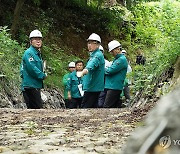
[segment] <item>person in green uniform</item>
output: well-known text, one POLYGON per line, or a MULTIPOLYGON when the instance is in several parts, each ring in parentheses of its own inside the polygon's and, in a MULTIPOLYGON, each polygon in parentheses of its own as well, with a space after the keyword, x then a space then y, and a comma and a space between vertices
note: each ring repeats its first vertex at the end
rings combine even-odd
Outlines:
POLYGON ((84 96, 82 102, 82 108, 97 108, 98 106, 98 100, 100 92, 104 90, 104 66, 105 64, 104 57, 103 53, 99 50, 99 45, 100 47, 101 40, 100 36, 94 33, 92 33, 87 40, 87 45, 89 53, 90 51, 90 56, 86 66, 84 70, 83 68, 82 75, 83 76, 84 74, 83 84, 84 96))
POLYGON ((43 63, 40 50, 42 46, 42 35, 40 31, 38 30, 33 30, 30 34, 29 36, 30 40, 30 46, 24 53, 22 60, 20 72, 20 75, 22 79, 21 87, 23 94, 24 99, 28 109, 38 109, 42 108, 41 91, 39 90, 43 88, 43 81, 47 76, 43 69, 43 63))
POLYGON ((108 43, 109 52, 114 56, 114 59, 111 66, 105 69, 105 88, 107 91, 105 100, 103 108, 109 108, 120 107, 121 104, 119 104, 120 95, 123 89, 125 77, 126 77, 127 70, 128 64, 126 57, 122 54, 121 53, 122 48, 120 43, 118 41, 114 40, 108 43))
POLYGON ((69 76, 68 83, 67 81, 68 97, 69 101, 70 99, 69 107, 70 109, 77 108, 81 108, 81 104, 83 96, 83 94, 80 88, 82 88, 82 85, 83 77, 80 76, 82 75, 80 75, 84 67, 84 65, 83 61, 80 60, 75 62, 75 71, 72 72, 69 76))
MULTIPOLYGON (((123 90, 121 94, 121 98, 123 96, 125 97, 125 101, 121 104, 125 107, 131 106, 130 105, 130 90, 129 85, 131 85, 131 80, 129 76, 129 75, 132 71, 132 69, 130 65, 130 62, 128 62, 128 65, 126 77, 124 82, 124 86, 123 90)), ((122 50, 122 54, 124 54, 126 56, 127 53, 126 50, 122 50)))
MULTIPOLYGON (((103 90, 105 91, 101 91, 98 99, 98 108, 102 108, 103 107, 106 95, 106 89, 103 90)), ((112 63, 108 61, 105 55, 104 56, 105 64, 105 68, 108 68, 111 64, 112 63)), ((100 44, 99 50, 100 48, 100 50, 104 55, 104 49, 100 44)))
POLYGON ((70 108, 69 107, 70 102, 68 98, 68 93, 67 84, 70 73, 72 73, 75 69, 75 62, 70 62, 68 65, 69 73, 68 73, 63 76, 63 80, 62 80, 64 88, 64 99, 66 108, 70 108))

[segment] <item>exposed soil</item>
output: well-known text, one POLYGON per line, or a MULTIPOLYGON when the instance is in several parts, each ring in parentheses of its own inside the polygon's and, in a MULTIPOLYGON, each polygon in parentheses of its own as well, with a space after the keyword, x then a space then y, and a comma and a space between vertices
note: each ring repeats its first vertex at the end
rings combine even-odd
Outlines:
POLYGON ((61 109, 57 110, 47 109, 38 110, 6 109, 0 109, 0 153, 15 154, 25 154, 44 153, 42 154, 51 153, 71 153, 75 154, 94 153, 108 154, 111 153, 115 154, 120 152, 125 144, 127 138, 130 134, 137 126, 142 125, 142 120, 146 114, 150 107, 149 106, 142 109, 135 109, 131 110, 126 108, 122 109, 77 109, 71 110, 61 109))

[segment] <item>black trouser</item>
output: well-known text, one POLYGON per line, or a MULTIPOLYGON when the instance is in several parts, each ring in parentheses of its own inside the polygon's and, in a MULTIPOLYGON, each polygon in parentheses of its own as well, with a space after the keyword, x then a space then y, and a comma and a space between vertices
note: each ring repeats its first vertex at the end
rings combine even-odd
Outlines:
POLYGON ((98 99, 98 107, 101 108, 102 108, 104 104, 107 91, 107 89, 103 90, 105 91, 101 91, 98 99))
POLYGON ((107 108, 114 108, 122 106, 121 105, 119 99, 120 101, 120 95, 122 91, 123 90, 115 90, 107 89, 106 98, 105 99, 104 106, 102 107, 107 108))
POLYGON ((67 99, 64 100, 66 108, 70 108, 70 106, 71 100, 67 99))
POLYGON ((98 100, 100 92, 86 92, 85 90, 82 102, 82 108, 97 108, 98 106, 98 100))
POLYGON ((70 109, 77 108, 81 108, 82 99, 84 98, 72 98, 70 104, 69 102, 69 107, 70 109))
POLYGON ((123 90, 125 98, 128 99, 130 99, 130 90, 129 86, 125 86, 123 90))
POLYGON ((28 109, 38 109, 42 108, 42 102, 41 98, 40 89, 30 88, 25 88, 23 92, 23 96, 28 109))

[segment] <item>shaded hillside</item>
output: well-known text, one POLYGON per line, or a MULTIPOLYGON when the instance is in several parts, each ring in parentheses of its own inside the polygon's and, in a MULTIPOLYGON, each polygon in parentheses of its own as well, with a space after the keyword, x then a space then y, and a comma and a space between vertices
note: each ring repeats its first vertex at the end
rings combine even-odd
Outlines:
MULTIPOLYGON (((48 1, 44 2, 42 0, 39 4, 35 4, 30 0, 26 0, 21 10, 20 17, 17 32, 15 36, 19 43, 28 43, 28 39, 27 35, 34 29, 40 29, 42 32, 45 39, 45 43, 49 44, 54 44, 64 50, 69 54, 73 54, 78 56, 83 57, 87 55, 86 53, 82 53, 83 49, 86 48, 86 40, 91 33, 94 32, 98 33, 102 38, 104 46, 112 39, 114 35, 112 30, 119 31, 118 37, 122 39, 124 34, 121 30, 123 26, 123 20, 120 14, 123 16, 125 12, 123 9, 118 11, 118 10, 113 11, 107 8, 107 9, 93 7, 88 5, 84 6, 84 5, 75 1, 69 2, 58 1, 52 2, 48 1), (115 24, 119 24, 118 25, 119 30, 117 29, 115 24), (119 14, 116 16, 116 11, 119 14), (119 19, 114 19, 115 17, 119 19), (115 22, 113 26, 113 22, 115 22)), ((7 25, 9 29, 13 21, 13 15, 16 4, 15 1, 3 1, 1 7, 0 5, 1 11, 0 20, 3 25, 7 25)))
MULTIPOLYGON (((19 67, 21 62, 21 58, 24 51, 29 45, 29 40, 28 35, 32 29, 37 28, 41 30, 44 36, 42 54, 44 60, 47 60, 47 69, 48 77, 45 83, 45 88, 57 88, 62 90, 62 78, 65 73, 67 73, 67 66, 70 61, 74 61, 82 59, 86 62, 88 57, 86 46, 86 40, 90 33, 95 32, 101 35, 103 41, 103 45, 107 50, 107 44, 110 39, 117 39, 122 43, 122 47, 128 52, 127 57, 134 71, 130 75, 132 82, 131 89, 132 99, 132 103, 141 102, 147 102, 148 99, 155 99, 170 91, 172 86, 171 79, 174 72, 176 77, 174 84, 179 75, 178 67, 174 66, 178 64, 178 58, 180 54, 179 49, 179 36, 180 28, 179 23, 180 11, 179 13, 180 4, 177 0, 171 3, 167 0, 164 0, 160 2, 154 2, 141 4, 134 7, 132 12, 118 5, 108 8, 100 8, 89 6, 79 5, 79 3, 71 3, 69 0, 65 5, 61 5, 60 0, 55 6, 54 3, 43 3, 37 4, 31 3, 31 0, 27 0, 22 9, 18 29, 16 36, 16 40, 12 39, 9 31, 12 21, 15 4, 15 0, 5 1, 0 0, 0 20, 3 27, 0 27, 0 58, 1 62, 0 71, 0 75, 7 75, 1 86, 2 96, 6 94, 12 98, 11 89, 15 93, 20 92, 20 86, 19 67), (146 62, 145 65, 136 65, 135 61, 136 59, 137 49, 141 49, 142 53, 146 58, 146 62), (8 85, 6 90, 3 85, 8 85), (167 90, 161 90, 167 86, 167 90)), ((108 52, 104 51, 108 56, 109 60, 112 60, 108 52)))
MULTIPOLYGON (((112 39, 114 34, 113 29, 117 32, 116 28, 118 24, 118 32, 120 29, 118 23, 122 24, 122 19, 121 15, 124 15, 124 10, 116 12, 109 9, 98 8, 91 6, 85 6, 75 2, 65 2, 61 0, 52 2, 48 1, 37 4, 32 2, 31 0, 26 0, 21 10, 20 17, 17 32, 15 38, 19 44, 23 46, 23 49, 26 49, 29 45, 29 40, 28 36, 30 32, 34 29, 39 29, 43 34, 44 39, 43 44, 42 55, 45 60, 47 60, 47 71, 50 78, 47 79, 46 84, 51 87, 53 86, 62 87, 61 79, 64 74, 67 73, 67 66, 70 61, 75 61, 79 59, 83 59, 85 63, 88 56, 86 40, 91 33, 95 32, 101 35, 102 39, 103 46, 107 49, 107 45, 108 41, 112 39), (118 15, 116 20, 113 19, 114 15, 118 15)), ((13 15, 16 4, 14 0, 6 1, 1 0, 0 11, 0 21, 2 24, 2 26, 7 26, 6 29, 10 29, 13 21, 13 15)), ((118 34, 119 37, 123 37, 124 33, 122 32, 118 34)), ((7 30, 8 34, 10 32, 7 30)), ((23 52, 21 51, 21 56, 23 52)), ((15 69, 19 69, 19 67, 15 69)))

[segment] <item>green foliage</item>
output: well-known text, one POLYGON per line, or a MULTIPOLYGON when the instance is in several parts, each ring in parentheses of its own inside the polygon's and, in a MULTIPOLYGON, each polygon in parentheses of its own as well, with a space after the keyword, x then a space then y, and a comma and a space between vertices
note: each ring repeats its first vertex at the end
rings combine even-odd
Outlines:
POLYGON ((36 5, 40 5, 41 1, 40 3, 40 0, 33 0, 34 4, 36 5))
POLYGON ((157 40, 162 37, 161 35, 161 31, 157 28, 155 22, 157 22, 156 18, 158 18, 158 10, 154 10, 156 9, 150 7, 146 7, 143 5, 139 5, 135 8, 134 12, 135 16, 136 23, 137 21, 136 30, 136 38, 135 42, 137 42, 141 44, 145 44, 149 46, 151 46, 155 45, 156 40, 157 40))
MULTIPOLYGON (((21 19, 22 25, 18 33, 18 41, 24 44, 29 42, 28 35, 30 31, 36 28, 42 31, 44 38, 42 51, 44 60, 47 60, 47 69, 48 77, 45 81, 45 85, 52 87, 56 86, 62 88, 62 83, 61 81, 64 74, 68 72, 67 67, 69 62, 79 60, 70 50, 69 42, 77 41, 79 40, 72 40, 71 35, 75 33, 80 39, 86 37, 88 33, 95 32, 103 36, 120 40, 124 48, 127 49, 130 60, 133 60, 134 56, 134 50, 139 47, 143 49, 147 59, 146 66, 135 66, 132 74, 134 77, 134 91, 143 90, 146 95, 153 94, 153 90, 160 75, 174 63, 179 54, 180 30, 180 5, 178 1, 166 0, 159 2, 142 3, 133 8, 133 14, 126 9, 120 6, 116 6, 109 8, 99 7, 104 2, 102 1, 93 0, 91 4, 86 5, 85 1, 80 0, 66 1, 47 1, 45 2, 47 6, 43 9, 41 0, 32 1, 36 4, 36 8, 28 2, 29 6, 25 5, 28 11, 24 10, 21 19), (29 15, 27 20, 23 19, 27 19, 27 15, 23 16, 25 14, 30 11, 34 13, 29 15), (67 32, 70 36, 70 37, 67 37, 67 32)), ((1 63, 0 70, 0 74, 4 74, 18 85, 20 84, 19 69, 23 52, 25 48, 18 44, 17 41, 11 39, 7 27, 0 27, 0 57, 1 63)), ((7 20, 11 19, 9 14, 7 20)), ((77 42, 78 45, 83 42, 77 42)), ((143 1, 135 1, 139 3, 143 1)), ((84 54, 84 51, 80 52, 84 54)))
MULTIPOLYGON (((20 46, 15 40, 12 40, 8 31, 7 27, 0 27, 0 59, 1 63, 0 68, 0 74, 6 75, 7 79, 13 82, 15 86, 20 88, 20 83, 21 81, 19 71, 20 73, 20 66, 23 53, 25 49, 25 48, 20 46)), ((56 45, 54 44, 47 46, 44 44, 42 51, 44 61, 45 60, 47 60, 47 69, 48 77, 45 81, 45 86, 62 88, 62 82, 61 82, 63 75, 67 73, 68 72, 67 67, 69 62, 78 60, 80 59, 72 55, 71 56, 66 53, 56 45)))
POLYGON ((43 48, 42 52, 43 54, 43 59, 47 61, 47 68, 46 72, 48 73, 48 77, 45 81, 45 85, 49 87, 57 87, 62 88, 62 79, 64 74, 68 73, 68 63, 72 61, 76 61, 80 59, 79 58, 73 55, 67 55, 67 53, 56 45, 54 44, 53 44, 50 46, 44 45, 43 48))
POLYGON ((23 53, 23 47, 20 46, 17 41, 11 39, 10 35, 9 35, 7 27, 0 27, 0 59, 1 63, 0 68, 0 74, 2 74, 6 75, 6 78, 12 81, 15 85, 19 86, 19 79, 20 81, 19 74, 19 69, 21 61, 22 51, 23 53))
POLYGON ((26 128, 24 129, 26 134, 30 136, 33 135, 37 134, 36 129, 37 131, 38 125, 38 124, 32 121, 28 121, 24 122, 23 126, 26 128))
MULTIPOLYGON (((112 36, 117 35, 115 36, 122 35, 122 33, 123 21, 127 11, 129 15, 131 13, 128 10, 120 6, 116 6, 109 8, 97 7, 103 3, 104 2, 96 1, 91 1, 89 5, 85 5, 85 3, 80 0, 72 0, 74 1, 64 3, 64 7, 63 8, 61 2, 57 3, 57 5, 53 7, 50 6, 49 10, 46 11, 45 15, 47 19, 47 22, 42 22, 43 24, 49 22, 50 26, 54 23, 58 25, 52 25, 55 26, 59 26, 56 30, 60 31, 65 28, 73 29, 74 30, 79 34, 81 34, 85 32, 95 32, 99 34, 103 33, 110 33, 112 36), (50 16, 54 20, 49 20, 50 16)), ((126 16, 126 21, 128 17, 129 18, 130 17, 126 16)), ((41 19, 44 20, 44 18, 41 19)))
POLYGON ((178 11, 180 8, 180 3, 173 1, 165 0, 158 3, 145 3, 144 5, 140 5, 136 8, 134 13, 136 17, 137 24, 136 27, 136 33, 137 37, 135 40, 135 44, 142 44, 147 47, 146 52, 146 56, 148 57, 147 62, 145 66, 136 66, 134 74, 135 79, 134 84, 135 82, 134 91, 141 90, 143 89, 144 94, 148 96, 153 95, 154 89, 158 84, 158 80, 162 74, 166 71, 175 63, 177 58, 180 54, 180 43, 179 45, 180 38, 179 33, 180 35, 180 12, 178 11))

